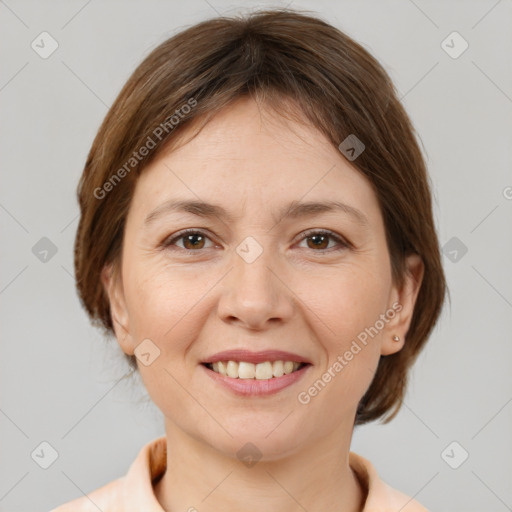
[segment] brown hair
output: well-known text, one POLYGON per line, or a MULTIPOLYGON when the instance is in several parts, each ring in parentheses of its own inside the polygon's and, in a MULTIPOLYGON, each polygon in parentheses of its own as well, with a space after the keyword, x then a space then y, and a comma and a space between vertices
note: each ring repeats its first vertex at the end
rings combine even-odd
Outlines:
POLYGON ((402 284, 405 270, 404 259, 410 252, 420 255, 426 267, 404 347, 397 353, 381 357, 374 379, 359 405, 356 423, 364 423, 386 415, 387 422, 398 412, 405 393, 407 373, 435 325, 443 305, 446 287, 432 211, 430 184, 425 164, 410 121, 386 72, 368 52, 341 31, 315 16, 294 10, 261 10, 245 16, 211 19, 192 26, 165 41, 150 53, 129 78, 105 118, 92 145, 77 190, 81 214, 75 242, 75 272, 79 296, 93 323, 104 327, 107 333, 114 333, 108 298, 100 279, 102 268, 111 262, 115 269, 120 261, 125 220, 137 178, 145 167, 195 119, 206 122, 217 112, 239 97, 249 95, 281 115, 301 113, 337 147, 349 134, 355 134, 366 147, 353 164, 370 182, 378 199, 384 221, 394 283, 402 284))

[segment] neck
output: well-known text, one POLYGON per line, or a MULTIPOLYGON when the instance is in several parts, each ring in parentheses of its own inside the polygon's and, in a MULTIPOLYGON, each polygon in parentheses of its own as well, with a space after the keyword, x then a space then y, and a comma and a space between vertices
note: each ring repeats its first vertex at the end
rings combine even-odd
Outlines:
POLYGON ((260 460, 253 465, 248 465, 215 449, 199 440, 192 438, 168 421, 166 427, 167 449, 167 467, 165 473, 155 486, 155 496, 165 511, 211 512, 221 510, 228 512, 243 510, 247 512, 259 512, 263 510, 278 510, 282 512, 295 512, 300 509, 310 512, 331 511, 358 512, 362 510, 365 496, 356 476, 349 465, 349 453, 351 433, 336 431, 297 450, 293 453, 275 460, 260 460))

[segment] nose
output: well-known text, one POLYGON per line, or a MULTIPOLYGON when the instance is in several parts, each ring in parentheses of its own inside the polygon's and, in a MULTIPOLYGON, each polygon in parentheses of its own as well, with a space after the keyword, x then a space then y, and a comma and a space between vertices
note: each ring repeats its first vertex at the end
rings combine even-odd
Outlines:
POLYGON ((286 323, 292 316, 294 309, 294 295, 280 269, 280 262, 265 249, 255 261, 248 262, 236 252, 233 253, 233 264, 231 270, 222 281, 222 288, 218 306, 218 314, 223 321, 239 325, 250 330, 263 330, 280 323, 286 323))

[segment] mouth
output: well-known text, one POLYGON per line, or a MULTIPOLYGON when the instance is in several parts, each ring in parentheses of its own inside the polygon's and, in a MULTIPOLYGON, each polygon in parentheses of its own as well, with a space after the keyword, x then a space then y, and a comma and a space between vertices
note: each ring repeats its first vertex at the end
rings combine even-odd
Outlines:
POLYGON ((244 397, 260 397, 271 396, 294 385, 304 378, 312 364, 308 362, 300 362, 287 360, 263 361, 255 363, 245 361, 227 360, 223 359, 215 361, 202 363, 198 366, 204 369, 205 376, 213 381, 214 385, 219 386, 232 394, 244 397))
POLYGON ((274 380, 299 371, 312 364, 306 362, 286 361, 282 360, 266 361, 255 363, 245 361, 223 360, 212 362, 203 362, 201 364, 210 370, 218 374, 231 379, 264 380, 274 380))
POLYGON ((250 396, 255 397, 272 395, 292 386, 304 378, 313 364, 306 356, 286 351, 272 349, 262 350, 255 352, 244 348, 227 350, 206 356, 199 366, 204 369, 205 376, 215 385, 237 395, 246 397, 250 396))

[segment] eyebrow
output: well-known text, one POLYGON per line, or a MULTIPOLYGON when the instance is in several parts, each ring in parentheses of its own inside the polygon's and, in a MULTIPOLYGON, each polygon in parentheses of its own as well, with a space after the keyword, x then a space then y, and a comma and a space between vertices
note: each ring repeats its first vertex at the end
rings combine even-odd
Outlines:
MULTIPOLYGON (((293 219, 337 211, 342 212, 349 215, 361 225, 366 227, 370 226, 367 218, 361 211, 354 207, 339 201, 307 202, 301 202, 295 200, 284 206, 279 212, 277 223, 286 218, 293 219)), ((160 205, 147 215, 144 224, 146 226, 152 223, 157 219, 165 214, 176 212, 184 212, 205 218, 217 217, 230 222, 234 222, 234 216, 221 206, 197 200, 169 200, 160 205)))

